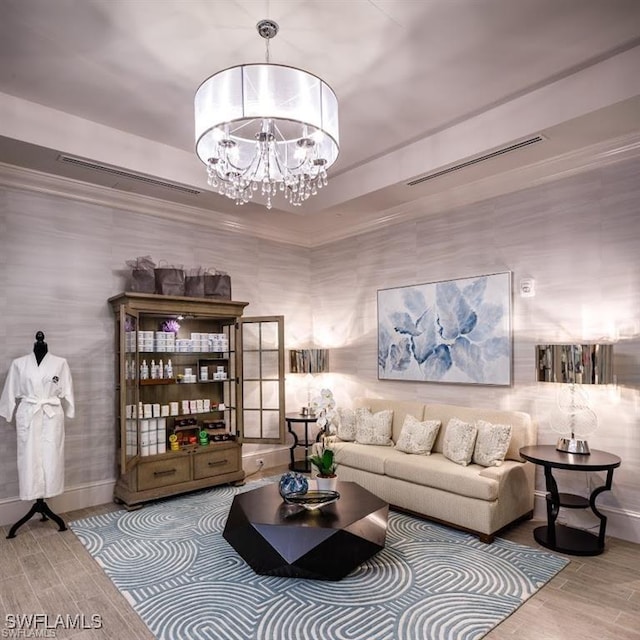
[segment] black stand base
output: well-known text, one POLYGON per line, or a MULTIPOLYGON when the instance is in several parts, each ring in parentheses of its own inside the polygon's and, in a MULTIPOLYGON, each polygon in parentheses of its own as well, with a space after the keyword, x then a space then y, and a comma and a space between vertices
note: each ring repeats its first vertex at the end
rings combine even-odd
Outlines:
POLYGON ((65 531, 67 528, 63 520, 49 508, 44 499, 40 498, 33 505, 28 513, 11 527, 7 539, 15 538, 17 530, 37 513, 42 515, 41 521, 47 521, 49 518, 55 522, 58 526, 60 531, 65 531))
POLYGON ((552 538, 550 538, 548 525, 538 527, 533 531, 535 540, 541 545, 554 551, 567 554, 581 556, 595 556, 603 553, 604 549, 604 545, 600 543, 598 537, 587 531, 564 525, 555 524, 555 530, 552 538))

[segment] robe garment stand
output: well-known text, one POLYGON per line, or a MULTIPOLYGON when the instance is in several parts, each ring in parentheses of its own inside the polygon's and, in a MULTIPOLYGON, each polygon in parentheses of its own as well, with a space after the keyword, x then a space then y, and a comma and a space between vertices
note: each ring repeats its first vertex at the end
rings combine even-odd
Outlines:
POLYGON ((11 527, 9 534, 5 537, 8 539, 15 538, 17 530, 37 513, 43 514, 41 520, 43 522, 49 519, 53 520, 59 527, 59 531, 65 531, 67 528, 62 518, 52 511, 43 498, 38 498, 28 513, 11 527))

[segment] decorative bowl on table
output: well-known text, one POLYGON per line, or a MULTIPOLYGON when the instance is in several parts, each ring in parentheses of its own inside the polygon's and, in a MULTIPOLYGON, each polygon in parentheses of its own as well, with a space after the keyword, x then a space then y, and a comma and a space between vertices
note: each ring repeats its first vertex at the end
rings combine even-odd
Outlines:
POLYGON ((284 501, 288 504, 300 506, 308 510, 315 510, 335 502, 340 498, 340 494, 336 491, 313 490, 304 492, 291 493, 284 496, 284 501))
POLYGON ((279 493, 284 500, 287 495, 295 493, 305 493, 308 489, 308 481, 305 475, 295 472, 288 472, 281 477, 279 483, 279 493))

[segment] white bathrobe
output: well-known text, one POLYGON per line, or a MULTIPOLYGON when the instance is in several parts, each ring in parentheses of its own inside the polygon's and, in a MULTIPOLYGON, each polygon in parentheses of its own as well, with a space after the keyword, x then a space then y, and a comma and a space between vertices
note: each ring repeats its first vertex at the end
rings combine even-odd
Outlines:
POLYGON ((32 353, 16 359, 11 363, 0 401, 0 416, 11 422, 16 403, 20 401, 16 413, 17 449, 17 459, 20 495, 21 500, 31 500, 50 497, 64 492, 64 417, 74 418, 74 401, 71 375, 67 361, 63 358, 47 353, 38 366, 36 356, 32 353))

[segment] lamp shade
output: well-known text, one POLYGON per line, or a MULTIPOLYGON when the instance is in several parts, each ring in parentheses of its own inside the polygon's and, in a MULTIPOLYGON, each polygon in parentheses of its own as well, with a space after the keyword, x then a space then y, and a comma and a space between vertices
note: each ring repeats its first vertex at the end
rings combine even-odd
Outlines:
POLYGON ((329 366, 328 349, 303 349, 299 350, 290 350, 290 373, 298 373, 311 374, 328 372, 329 366))
MULTIPOLYGON (((218 143, 222 139, 231 139, 243 152, 245 148, 253 154, 257 138, 264 119, 278 122, 281 130, 274 143, 281 148, 280 157, 286 159, 286 165, 300 164, 295 160, 299 140, 303 135, 304 127, 316 143, 318 157, 324 159, 326 169, 335 162, 338 154, 338 111, 337 98, 329 86, 318 77, 297 68, 271 64, 248 64, 227 69, 208 78, 199 88, 195 97, 196 150, 199 157, 206 165, 212 156, 216 156, 218 143)), ((248 166, 251 159, 238 158, 239 166, 248 166)))
POLYGON ((613 371, 613 344, 548 344, 536 346, 537 380, 541 382, 549 382, 575 384, 611 384, 615 381, 613 371))

